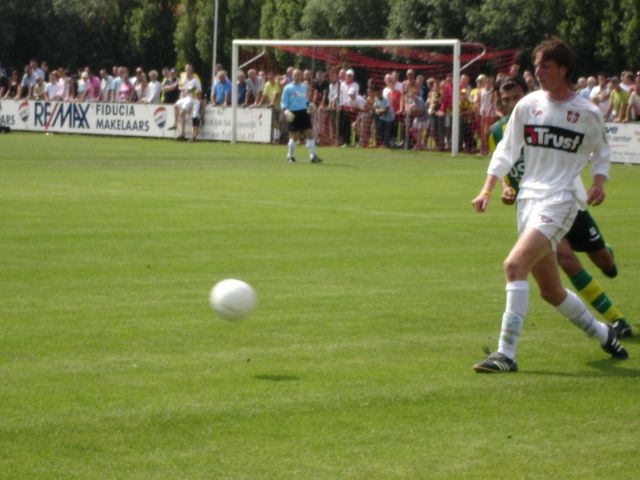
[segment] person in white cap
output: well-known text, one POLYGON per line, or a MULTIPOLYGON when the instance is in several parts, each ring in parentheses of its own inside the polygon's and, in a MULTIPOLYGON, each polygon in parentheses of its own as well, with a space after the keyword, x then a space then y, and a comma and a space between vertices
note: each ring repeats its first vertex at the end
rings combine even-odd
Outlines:
POLYGON ((351 125, 355 118, 354 112, 351 110, 350 101, 352 95, 359 95, 359 87, 358 83, 354 81, 354 73, 353 69, 348 69, 345 73, 345 81, 340 83, 339 98, 339 107, 340 111, 339 120, 339 135, 341 146, 347 146, 351 144, 351 125))

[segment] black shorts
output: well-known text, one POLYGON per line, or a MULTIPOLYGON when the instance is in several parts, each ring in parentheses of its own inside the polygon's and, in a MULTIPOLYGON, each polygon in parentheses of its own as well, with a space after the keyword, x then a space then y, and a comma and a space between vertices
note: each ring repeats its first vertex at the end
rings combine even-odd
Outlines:
POLYGON ((605 248, 605 242, 594 220, 586 210, 579 210, 574 222, 566 237, 574 251, 581 252, 593 252, 605 248))
POLYGON ((307 130, 311 130, 312 128, 311 120, 310 116, 306 110, 299 110, 291 112, 294 114, 294 119, 289 125, 289 132, 297 132, 307 130))
POLYGON ((199 117, 195 117, 197 118, 192 118, 192 126, 195 127, 200 127, 201 121, 199 117))

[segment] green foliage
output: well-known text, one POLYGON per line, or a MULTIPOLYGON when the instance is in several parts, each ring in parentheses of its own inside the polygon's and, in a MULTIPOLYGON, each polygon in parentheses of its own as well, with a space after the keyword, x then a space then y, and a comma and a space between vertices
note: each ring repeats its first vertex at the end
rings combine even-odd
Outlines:
MULTIPOLYGON (((336 2, 321 0, 219 0, 217 58, 219 63, 229 66, 232 40, 238 38, 291 39, 296 38, 460 38, 465 41, 480 42, 498 49, 522 49, 521 64, 529 65, 532 48, 547 34, 558 34, 572 44, 578 56, 579 74, 604 70, 617 73, 624 68, 639 68, 640 61, 640 0, 343 0, 336 2)), ((19 67, 32 57, 47 59, 52 66, 63 65, 72 68, 88 64, 97 67, 118 63, 149 68, 177 63, 178 68, 190 61, 204 80, 209 79, 212 57, 214 0, 2 0, 0 4, 0 59, 6 67, 19 67)), ((294 61, 290 54, 276 52, 276 60, 283 66, 294 61)))
POLYGON ((640 69, 640 0, 608 0, 608 9, 602 21, 602 38, 596 43, 600 50, 600 57, 614 72, 618 66, 622 65, 627 68, 640 69))
MULTIPOLYGON (((196 10, 198 13, 195 19, 195 26, 196 30, 195 37, 195 46, 203 67, 210 67, 206 70, 210 70, 211 60, 212 62, 213 36, 214 1, 210 0, 196 0, 196 10)), ((225 13, 226 1, 219 1, 219 10, 220 8, 218 23, 223 18, 225 13)), ((210 72, 199 72, 209 79, 210 72)), ((220 27, 217 31, 220 32, 220 27)), ((219 39, 221 37, 219 32, 219 39)))
POLYGON ((397 0, 390 2, 389 18, 386 33, 387 38, 427 38, 431 39, 442 38, 462 38, 464 28, 467 23, 467 14, 482 2, 474 0, 397 0))
POLYGON ((220 63, 230 69, 231 60, 232 40, 242 38, 258 38, 261 18, 261 7, 263 2, 259 0, 228 0, 225 11, 219 15, 219 26, 217 63, 220 63))
POLYGON ((128 11, 124 19, 124 29, 128 39, 127 48, 130 60, 133 64, 141 65, 146 69, 172 64, 175 57, 173 39, 170 33, 175 30, 175 12, 180 0, 138 0, 139 4, 128 11))
POLYGON ((627 67, 634 69, 633 71, 640 70, 640 0, 621 0, 622 21, 622 25, 620 37, 620 41, 622 46, 627 67))
POLYGON ((621 33, 622 29, 623 15, 620 9, 620 0, 602 0, 601 5, 601 33, 596 42, 596 58, 600 60, 605 70, 616 72, 617 70, 616 65, 624 64, 624 55, 620 41, 621 33))
POLYGON ((301 31, 301 19, 307 0, 265 0, 262 4, 260 30, 260 36, 263 38, 286 39, 293 38, 301 31))
MULTIPOLYGON (((214 0, 183 0, 177 25, 175 41, 179 66, 189 61, 193 63, 201 78, 209 80, 211 76, 211 67, 213 52, 214 0)), ((261 0, 219 0, 218 33, 216 63, 221 63, 229 68, 231 52, 232 40, 238 38, 257 37, 257 31, 260 25, 261 11, 261 0)))
POLYGON ((563 4, 565 11, 564 18, 558 23, 558 34, 571 44, 577 56, 578 65, 589 66, 599 63, 596 57, 597 52, 594 46, 595 39, 600 38, 600 28, 602 16, 602 0, 563 0, 563 4))
MULTIPOLYGON (((5 0, 0 3, 0 61, 6 66, 17 66, 17 58, 24 64, 26 56, 38 54, 36 52, 22 50, 25 46, 22 41, 23 32, 21 27, 25 20, 31 20, 35 15, 30 10, 31 2, 26 4, 20 0, 5 0)), ((26 47, 31 47, 30 42, 26 47)))
POLYGON ((122 12, 126 12, 136 4, 136 0, 123 0, 116 2, 108 0, 97 0, 90 2, 79 0, 54 0, 50 30, 56 32, 51 44, 58 47, 45 57, 57 65, 73 67, 82 66, 88 64, 96 68, 115 63, 128 64, 128 58, 129 52, 127 48, 129 41, 124 31, 124 16, 122 12))
POLYGON ((178 10, 178 18, 174 35, 174 39, 176 54, 176 65, 181 68, 188 63, 192 63, 197 70, 199 65, 198 59, 200 58, 196 45, 197 36, 196 35, 197 23, 196 16, 197 18, 196 5, 198 0, 182 0, 182 4, 178 10))
POLYGON ((385 1, 375 0, 343 0, 339 2, 328 2, 324 0, 308 0, 301 21, 301 34, 306 38, 352 39, 357 38, 382 38, 388 15, 388 7, 385 1))
POLYGON ((434 38, 430 30, 433 23, 430 9, 428 7, 431 0, 396 0, 390 3, 389 16, 386 32, 386 36, 391 39, 404 38, 410 39, 427 38, 434 38))
MULTIPOLYGON (((260 38, 286 39, 295 38, 299 33, 301 29, 301 21, 304 8, 308 0, 265 0, 262 5, 261 13, 260 32, 260 38)), ((292 64, 293 55, 277 51, 275 55, 276 60, 282 65, 292 64)))
POLYGON ((556 26, 559 22, 558 9, 553 2, 542 0, 486 0, 477 7, 469 9, 463 37, 471 41, 477 41, 498 49, 522 48, 521 62, 526 66, 530 60, 530 55, 535 45, 547 35, 557 33, 556 26))

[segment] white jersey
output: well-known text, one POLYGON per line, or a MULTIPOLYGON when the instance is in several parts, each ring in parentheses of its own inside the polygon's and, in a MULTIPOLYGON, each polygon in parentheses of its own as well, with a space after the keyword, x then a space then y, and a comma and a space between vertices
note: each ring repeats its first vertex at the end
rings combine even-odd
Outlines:
POLYGON ((193 93, 196 91, 202 92, 201 84, 198 78, 194 77, 190 79, 186 79, 182 87, 182 98, 186 97, 193 98, 193 93))
POLYGON ((601 174, 608 177, 610 162, 610 150, 606 140, 603 120, 599 109, 589 101, 575 95, 568 100, 561 102, 551 100, 545 91, 539 90, 524 97, 516 106, 510 118, 503 138, 498 145, 492 157, 487 174, 501 178, 506 175, 519 156, 523 148, 526 167, 520 183, 518 199, 545 199, 557 194, 568 194, 578 200, 575 181, 583 167, 591 160, 591 175, 601 174))

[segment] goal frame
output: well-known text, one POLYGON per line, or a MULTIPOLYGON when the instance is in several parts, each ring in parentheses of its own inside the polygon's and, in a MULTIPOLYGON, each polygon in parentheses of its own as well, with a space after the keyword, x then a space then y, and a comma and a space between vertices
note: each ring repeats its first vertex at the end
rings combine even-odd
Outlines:
POLYGON ((459 81, 461 69, 460 63, 461 49, 461 41, 457 39, 419 40, 323 40, 317 39, 295 40, 236 39, 232 43, 232 112, 231 143, 237 143, 237 110, 238 106, 237 95, 237 84, 239 53, 239 47, 269 47, 280 46, 303 47, 450 47, 453 52, 453 92, 451 152, 453 156, 457 155, 459 148, 460 119, 459 114, 459 81))

